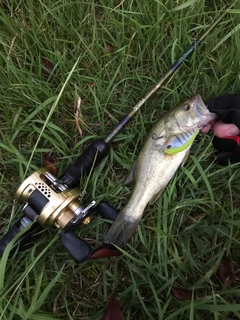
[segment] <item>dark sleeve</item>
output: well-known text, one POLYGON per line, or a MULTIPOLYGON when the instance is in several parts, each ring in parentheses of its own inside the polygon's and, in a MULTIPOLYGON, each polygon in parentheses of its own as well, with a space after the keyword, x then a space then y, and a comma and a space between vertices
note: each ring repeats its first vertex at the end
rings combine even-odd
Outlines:
POLYGON ((240 94, 233 94, 229 95, 225 95, 216 97, 210 99, 208 103, 208 107, 209 111, 218 115, 224 122, 228 123, 232 123, 235 124, 240 130, 240 94))

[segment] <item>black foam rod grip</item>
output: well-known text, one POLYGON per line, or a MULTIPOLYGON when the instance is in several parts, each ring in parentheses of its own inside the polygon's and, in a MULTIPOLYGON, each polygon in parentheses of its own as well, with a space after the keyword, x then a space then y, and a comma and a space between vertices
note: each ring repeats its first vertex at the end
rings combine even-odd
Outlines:
POLYGON ((108 155, 109 151, 109 145, 103 139, 99 139, 91 143, 88 147, 74 162, 66 171, 66 172, 61 175, 59 179, 70 188, 76 188, 79 184, 79 180, 90 172, 92 168, 96 167, 103 159, 104 157, 108 155))
POLYGON ((79 263, 85 261, 90 255, 92 251, 92 250, 89 244, 85 241, 81 239, 72 232, 65 232, 60 234, 61 240, 62 245, 65 247, 75 261, 79 263))
POLYGON ((113 222, 116 218, 118 214, 118 211, 107 203, 103 201, 99 203, 96 209, 97 209, 98 213, 105 219, 112 220, 113 222))
MULTIPOLYGON (((13 225, 8 231, 0 240, 0 257, 2 257, 3 253, 7 246, 15 236, 23 230, 26 226, 32 222, 27 217, 23 217, 23 218, 13 225)), ((23 244, 20 242, 23 242, 26 236, 26 234, 23 234, 18 240, 17 244, 23 244)), ((28 234, 29 234, 28 230, 27 233, 28 234)))

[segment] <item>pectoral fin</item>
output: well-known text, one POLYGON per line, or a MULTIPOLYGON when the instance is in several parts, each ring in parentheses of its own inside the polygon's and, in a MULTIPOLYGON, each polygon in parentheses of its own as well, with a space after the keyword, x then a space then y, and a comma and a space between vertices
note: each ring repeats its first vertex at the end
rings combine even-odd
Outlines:
POLYGON ((182 161, 181 166, 185 166, 184 165, 186 162, 188 158, 190 153, 190 148, 186 153, 182 161))
POLYGON ((163 189, 160 190, 160 191, 153 195, 153 196, 149 202, 149 204, 153 204, 161 195, 163 191, 163 189))
POLYGON ((126 179, 123 184, 124 186, 128 186, 133 185, 134 181, 134 177, 136 164, 137 160, 135 160, 126 179))

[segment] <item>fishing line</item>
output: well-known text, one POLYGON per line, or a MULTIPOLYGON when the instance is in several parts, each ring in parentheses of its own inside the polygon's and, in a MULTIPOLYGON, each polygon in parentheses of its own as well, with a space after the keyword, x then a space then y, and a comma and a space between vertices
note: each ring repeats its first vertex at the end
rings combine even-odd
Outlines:
POLYGON ((135 114, 141 107, 156 91, 162 87, 166 80, 168 80, 177 70, 182 64, 187 57, 196 49, 207 36, 216 26, 223 18, 232 7, 236 4, 238 0, 234 0, 228 8, 218 17, 202 35, 199 39, 192 43, 177 61, 173 63, 173 64, 167 72, 156 84, 133 108, 131 112, 122 119, 111 133, 104 139, 107 144, 111 142, 120 131, 128 124, 135 114))

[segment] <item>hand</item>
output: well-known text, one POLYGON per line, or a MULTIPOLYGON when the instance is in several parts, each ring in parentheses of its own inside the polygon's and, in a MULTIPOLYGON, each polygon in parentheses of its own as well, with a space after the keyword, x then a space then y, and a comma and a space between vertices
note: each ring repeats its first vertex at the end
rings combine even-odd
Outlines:
POLYGON ((223 138, 229 136, 235 136, 239 134, 240 132, 240 131, 236 125, 234 124, 223 123, 223 121, 219 121, 215 122, 211 122, 209 123, 204 127, 202 128, 201 132, 203 133, 207 133, 211 130, 212 130, 215 136, 219 138, 223 138))
POLYGON ((208 107, 211 112, 215 113, 224 120, 224 122, 220 120, 216 122, 212 122, 207 125, 201 130, 203 133, 207 133, 211 129, 216 137, 221 138, 238 135, 240 132, 239 128, 240 128, 240 94, 233 94, 231 95, 227 95, 211 98, 208 103, 208 107))
POLYGON ((220 117, 218 121, 214 121, 208 124, 202 128, 201 132, 206 133, 212 130, 214 134, 213 143, 214 148, 218 150, 216 160, 219 164, 223 165, 227 165, 230 163, 235 163, 240 162, 240 136, 239 138, 240 130, 240 94, 235 94, 233 95, 229 95, 221 96, 214 98, 210 99, 208 105, 209 111, 216 114, 220 117))

